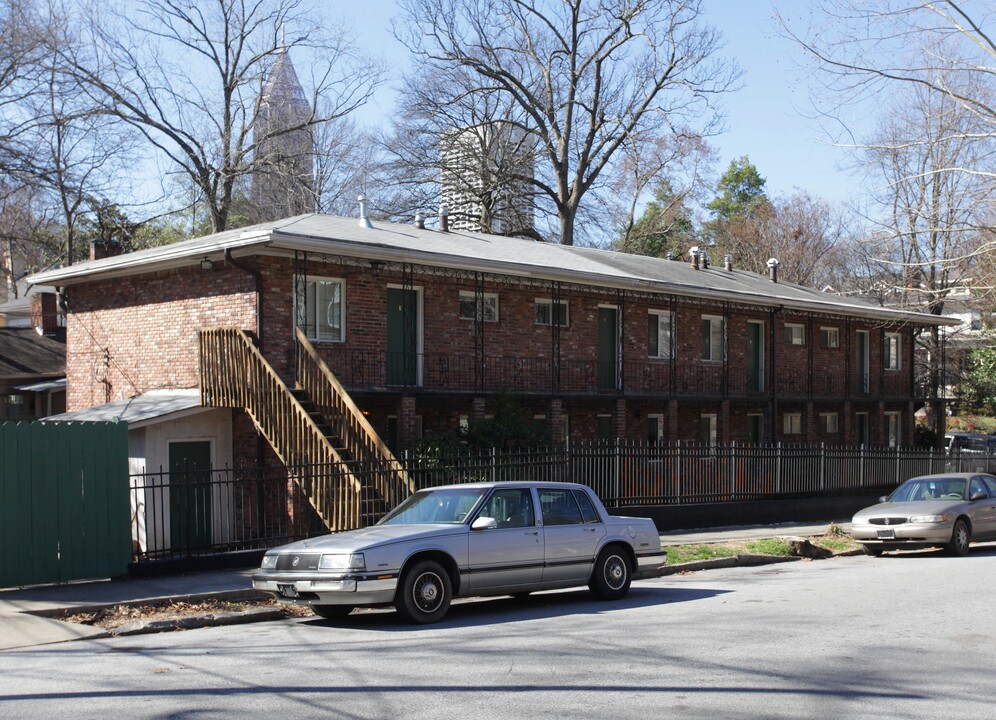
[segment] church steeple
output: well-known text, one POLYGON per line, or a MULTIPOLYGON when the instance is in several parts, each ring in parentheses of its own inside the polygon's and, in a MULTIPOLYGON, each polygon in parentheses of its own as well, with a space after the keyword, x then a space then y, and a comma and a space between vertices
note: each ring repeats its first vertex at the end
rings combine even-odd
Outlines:
POLYGON ((262 87, 258 112, 254 125, 255 154, 256 164, 252 179, 252 199, 264 219, 271 220, 313 211, 314 207, 314 143, 311 128, 307 125, 312 117, 312 110, 285 46, 281 28, 281 48, 262 87))

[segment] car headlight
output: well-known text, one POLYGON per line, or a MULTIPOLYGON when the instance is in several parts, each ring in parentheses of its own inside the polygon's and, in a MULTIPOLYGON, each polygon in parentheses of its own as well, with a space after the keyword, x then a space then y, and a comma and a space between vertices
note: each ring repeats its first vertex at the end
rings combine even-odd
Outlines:
POLYGON ((268 554, 263 557, 261 565, 261 569, 275 569, 277 564, 277 555, 270 555, 268 554))
POLYGON ((319 570, 365 570, 365 559, 363 553, 355 553, 351 554, 322 554, 319 565, 319 570))
POLYGON ((919 524, 934 524, 946 522, 948 519, 948 515, 939 514, 935 515, 910 516, 909 521, 910 523, 919 524))
POLYGON ((854 516, 851 522, 852 525, 858 525, 867 524, 868 520, 864 517, 854 516))

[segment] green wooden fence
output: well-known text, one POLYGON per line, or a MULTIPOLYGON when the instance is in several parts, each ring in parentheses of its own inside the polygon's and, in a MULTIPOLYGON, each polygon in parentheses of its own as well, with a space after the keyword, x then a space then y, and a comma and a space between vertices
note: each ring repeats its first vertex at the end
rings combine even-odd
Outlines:
POLYGON ((0 588, 83 579, 113 577, 125 573, 131 556, 127 423, 103 422, 57 423, 0 422, 0 588))

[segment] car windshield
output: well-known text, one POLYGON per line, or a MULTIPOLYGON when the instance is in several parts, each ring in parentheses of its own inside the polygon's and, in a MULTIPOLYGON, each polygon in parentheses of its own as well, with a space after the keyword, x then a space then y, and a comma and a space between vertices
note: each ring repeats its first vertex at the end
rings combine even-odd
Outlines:
POLYGON ((482 488, 457 488, 421 491, 411 496, 383 519, 380 524, 424 524, 445 523, 458 524, 463 522, 487 490, 482 488))
POLYGON ((891 502, 928 501, 941 499, 958 500, 963 500, 967 497, 966 492, 967 481, 963 478, 948 477, 939 477, 935 478, 914 478, 902 484, 887 498, 891 502))

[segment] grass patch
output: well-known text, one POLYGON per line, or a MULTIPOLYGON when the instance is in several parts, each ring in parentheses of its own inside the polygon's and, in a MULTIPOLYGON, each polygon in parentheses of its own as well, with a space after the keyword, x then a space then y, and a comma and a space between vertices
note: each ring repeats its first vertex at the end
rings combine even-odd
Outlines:
MULTIPOLYGON (((716 544, 693 544, 665 546, 668 566, 697 561, 730 557, 742 554, 766 555, 783 557, 791 554, 791 546, 787 540, 775 538, 768 538, 749 541, 740 541, 716 544)), ((838 526, 832 526, 827 535, 811 537, 810 541, 815 545, 829 550, 835 553, 839 553, 861 548, 852 538, 838 526)))
POLYGON ((667 554, 667 564, 671 565, 733 556, 737 554, 737 550, 725 545, 692 544, 686 545, 667 546, 665 549, 667 554))
POLYGON ((745 547, 748 552, 754 554, 774 556, 788 556, 790 553, 790 547, 788 542, 780 539, 762 539, 745 543, 745 547))

